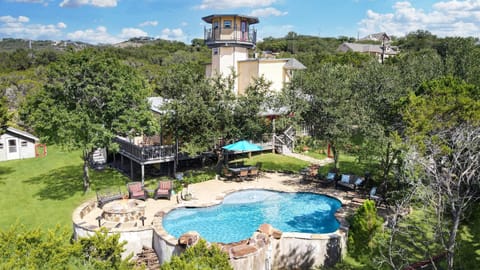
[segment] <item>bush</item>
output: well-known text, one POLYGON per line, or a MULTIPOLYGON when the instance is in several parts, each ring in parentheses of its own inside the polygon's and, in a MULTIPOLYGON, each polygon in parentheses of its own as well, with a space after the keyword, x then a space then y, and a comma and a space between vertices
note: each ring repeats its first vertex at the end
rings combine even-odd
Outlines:
POLYGON ((119 243, 119 235, 108 235, 106 231, 98 232, 90 238, 82 238, 78 241, 71 242, 71 230, 63 229, 58 226, 45 232, 40 229, 26 229, 24 226, 17 223, 7 230, 0 232, 0 269, 132 269, 133 265, 128 262, 129 258, 122 260, 120 253, 123 251, 123 244, 119 243))
POLYGON ((348 238, 348 250, 351 257, 360 259, 363 262, 365 258, 367 262, 371 260, 367 257, 372 254, 374 243, 372 240, 376 233, 381 230, 382 223, 382 219, 377 216, 377 212, 374 201, 370 200, 366 200, 358 209, 350 221, 350 228, 348 238))
POLYGON ((220 248, 214 245, 208 246, 205 240, 201 239, 197 244, 191 247, 186 249, 186 251, 179 256, 173 256, 170 262, 162 264, 160 269, 165 270, 187 269, 218 270, 229 269, 233 269, 230 265, 228 255, 224 252, 220 250, 220 248))

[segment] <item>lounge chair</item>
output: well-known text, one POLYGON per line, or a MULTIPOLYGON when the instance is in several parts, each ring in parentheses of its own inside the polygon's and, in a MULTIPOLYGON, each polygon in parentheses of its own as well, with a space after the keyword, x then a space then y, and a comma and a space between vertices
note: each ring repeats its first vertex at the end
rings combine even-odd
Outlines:
POLYGON ((148 193, 143 187, 141 182, 133 182, 127 184, 127 189, 129 194, 129 198, 132 199, 137 199, 146 200, 147 196, 148 198, 148 193))
POLYGON ((375 187, 372 187, 369 193, 368 198, 374 201, 375 201, 376 206, 380 206, 382 203, 386 205, 386 202, 384 198, 378 195, 377 194, 377 187, 373 186, 375 187))
POLYGON ((359 177, 354 175, 342 174, 340 180, 336 182, 336 188, 340 186, 343 187, 350 189, 355 191, 358 187, 362 185, 364 181, 363 179, 359 177))
POLYGON ((154 191, 153 199, 164 198, 168 198, 170 201, 173 188, 173 182, 169 180, 159 181, 158 186, 154 191))
POLYGON ((335 183, 337 177, 336 173, 332 172, 329 172, 326 176, 325 178, 320 178, 318 181, 318 183, 326 187, 326 186, 330 186, 331 184, 335 183))

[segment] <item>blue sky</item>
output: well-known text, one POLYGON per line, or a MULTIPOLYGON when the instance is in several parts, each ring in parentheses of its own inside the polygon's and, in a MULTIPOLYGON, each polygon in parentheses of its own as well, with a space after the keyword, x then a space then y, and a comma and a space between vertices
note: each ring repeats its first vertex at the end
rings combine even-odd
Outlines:
POLYGON ((117 43, 132 37, 145 36, 181 41, 187 43, 196 38, 203 38, 203 30, 206 25, 200 18, 213 14, 241 14, 259 17, 260 23, 256 25, 259 38, 270 37, 282 37, 291 31, 301 34, 325 37, 336 37, 340 36, 359 37, 378 32, 386 32, 391 35, 403 36, 409 32, 420 29, 427 30, 438 36, 480 36, 480 0, 450 0, 438 1, 430 0, 408 1, 378 0, 143 0, 0 0, 0 38, 21 38, 28 39, 71 40, 82 41, 94 44, 103 43, 117 43))

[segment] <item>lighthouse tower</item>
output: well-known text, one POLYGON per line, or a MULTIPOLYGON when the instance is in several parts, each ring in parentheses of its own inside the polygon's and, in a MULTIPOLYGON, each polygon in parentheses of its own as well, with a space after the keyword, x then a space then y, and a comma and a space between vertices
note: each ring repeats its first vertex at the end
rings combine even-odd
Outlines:
MULTIPOLYGON (((249 49, 255 48, 256 44, 256 30, 250 26, 258 23, 259 19, 256 17, 234 14, 224 14, 222 15, 212 15, 201 18, 210 25, 211 28, 205 28, 204 32, 206 45, 212 50, 212 61, 206 70, 206 76, 210 77, 218 75, 228 76, 233 72, 238 75, 238 62, 249 59, 249 49)), ((236 82, 235 87, 235 91, 237 94, 238 87, 236 82)))

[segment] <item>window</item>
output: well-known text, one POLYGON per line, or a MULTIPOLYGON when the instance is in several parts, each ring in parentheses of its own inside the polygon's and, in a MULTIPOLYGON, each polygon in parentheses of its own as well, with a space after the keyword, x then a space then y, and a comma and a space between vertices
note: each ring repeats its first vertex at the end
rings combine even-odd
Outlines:
POLYGON ((218 55, 219 51, 219 48, 213 48, 213 53, 214 55, 218 55))
POLYGON ((9 152, 9 153, 13 153, 17 152, 17 147, 16 140, 8 140, 9 152))
POLYGON ((27 142, 25 141, 21 141, 21 146, 23 147, 27 147, 27 142))
POLYGON ((218 21, 214 21, 213 23, 213 27, 214 29, 218 29, 219 25, 219 22, 218 21))
POLYGON ((230 20, 225 20, 224 23, 224 28, 227 29, 231 29, 232 25, 232 21, 230 20))
POLYGON ((0 143, 0 149, 3 149, 4 147, 3 143, 0 143))

